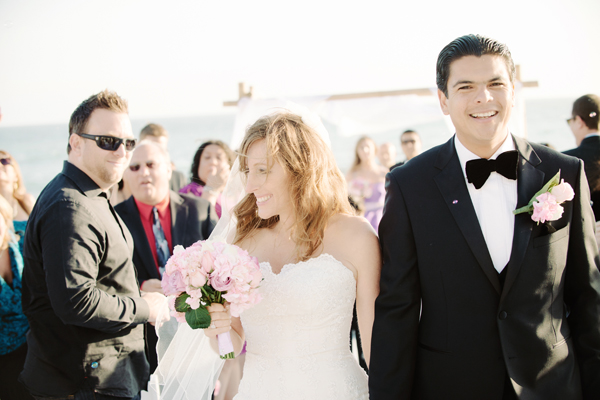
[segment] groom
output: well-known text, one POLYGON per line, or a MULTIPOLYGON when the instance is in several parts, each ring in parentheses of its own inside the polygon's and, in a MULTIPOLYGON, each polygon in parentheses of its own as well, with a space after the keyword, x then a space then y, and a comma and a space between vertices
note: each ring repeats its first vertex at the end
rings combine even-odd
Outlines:
POLYGON ((487 399, 600 399, 600 280, 598 252, 594 237, 594 217, 590 206, 588 186, 581 161, 511 135, 507 127, 514 101, 514 66, 508 47, 489 38, 469 34, 454 40, 441 51, 437 64, 438 95, 443 112, 451 117, 457 133, 449 141, 419 156, 388 174, 385 210, 379 229, 383 260, 380 294, 376 302, 369 379, 371 400, 392 399, 487 399), (559 219, 537 224, 527 212, 514 216, 512 211, 525 205, 559 170, 561 179, 570 184, 575 192, 574 200, 563 203, 564 212, 559 219))

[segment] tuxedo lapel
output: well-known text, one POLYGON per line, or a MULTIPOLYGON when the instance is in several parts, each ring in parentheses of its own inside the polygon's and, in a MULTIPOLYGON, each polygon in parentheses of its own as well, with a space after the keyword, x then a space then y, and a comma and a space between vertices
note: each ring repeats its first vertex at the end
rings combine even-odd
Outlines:
MULTIPOLYGON (((541 162, 538 156, 528 142, 520 138, 512 136, 519 154, 519 158, 517 180, 518 199, 516 208, 522 207, 528 204, 532 197, 543 187, 544 183, 545 173, 536 168, 541 162)), ((529 213, 522 213, 515 216, 515 222, 513 240, 511 255, 507 268, 507 274, 503 292, 503 297, 506 295, 517 276, 526 253, 534 224, 529 213)))
POLYGON ((188 218, 188 206, 184 202, 183 198, 176 193, 172 191, 170 193, 170 206, 172 226, 171 232, 172 238, 172 246, 181 245, 185 246, 185 235, 188 218))
POLYGON ((140 215, 135 203, 133 196, 131 196, 125 203, 125 212, 123 219, 131 232, 134 242, 134 252, 136 252, 142 261, 143 266, 137 266, 138 268, 143 267, 150 276, 155 277, 159 280, 158 273, 150 245, 146 233, 142 224, 140 215))
POLYGON ((465 182, 465 178, 455 148, 453 136, 441 149, 435 164, 441 171, 434 179, 451 213, 481 268, 497 292, 501 293, 500 281, 497 272, 494 267, 476 214, 465 182))

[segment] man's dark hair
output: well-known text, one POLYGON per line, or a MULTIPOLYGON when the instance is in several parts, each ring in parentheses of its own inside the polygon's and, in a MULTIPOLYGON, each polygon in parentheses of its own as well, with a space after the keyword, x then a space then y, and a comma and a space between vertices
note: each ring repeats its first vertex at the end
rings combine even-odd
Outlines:
POLYGON ((581 118, 588 128, 594 130, 598 130, 600 125, 599 123, 600 113, 600 99, 597 95, 589 94, 581 97, 576 100, 573 105, 572 115, 573 117, 578 116, 581 118))
POLYGON ((446 97, 448 97, 448 91, 447 87, 451 63, 465 56, 475 56, 480 57, 484 55, 495 55, 503 58, 507 67, 511 82, 514 83, 515 77, 515 68, 510 51, 507 46, 492 39, 477 35, 470 34, 455 39, 442 49, 438 57, 436 69, 436 80, 438 89, 443 92, 446 97))
MULTIPOLYGON (((85 133, 87 123, 92 113, 96 109, 105 109, 119 113, 128 113, 128 102, 113 92, 106 89, 103 91, 91 96, 80 104, 71 115, 69 126, 69 137, 74 133, 85 133)), ((69 154, 71 150, 70 144, 67 145, 67 153, 69 154)))
POLYGON ((220 147, 225 153, 228 159, 228 162, 231 168, 235 160, 235 154, 231 150, 228 145, 223 142, 219 140, 210 140, 201 144, 194 156, 192 165, 190 170, 191 174, 191 181, 199 184, 204 187, 207 184, 199 178, 198 170, 200 165, 201 159, 202 154, 206 147, 210 145, 216 145, 220 147))
POLYGON ((420 136, 417 132, 411 129, 408 129, 403 132, 402 133, 400 137, 404 136, 406 134, 410 134, 412 133, 418 135, 416 136, 420 136))

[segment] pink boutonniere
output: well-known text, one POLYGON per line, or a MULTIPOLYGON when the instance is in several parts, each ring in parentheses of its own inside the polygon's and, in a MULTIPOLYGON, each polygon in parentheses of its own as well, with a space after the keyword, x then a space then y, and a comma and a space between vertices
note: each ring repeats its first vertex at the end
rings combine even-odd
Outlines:
POLYGON ((547 182, 541 190, 536 193, 526 206, 513 211, 515 215, 526 212, 530 213, 533 221, 539 224, 560 219, 564 210, 561 204, 567 201, 571 201, 574 197, 574 192, 571 186, 560 179, 560 170, 552 179, 547 182))

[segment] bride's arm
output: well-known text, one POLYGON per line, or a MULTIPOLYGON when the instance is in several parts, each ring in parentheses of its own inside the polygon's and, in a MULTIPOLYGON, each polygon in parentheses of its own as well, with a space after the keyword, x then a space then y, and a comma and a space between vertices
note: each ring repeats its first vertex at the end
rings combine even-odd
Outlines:
POLYGON ((374 321, 374 307, 375 301, 379 293, 379 282, 381 266, 381 259, 380 250, 377 238, 369 223, 371 234, 366 233, 364 239, 356 241, 356 245, 349 246, 359 251, 355 251, 355 264, 358 272, 357 283, 357 289, 356 308, 362 348, 367 366, 370 364, 370 358, 372 329, 374 321))
POLYGON ((370 357, 372 329, 374 320, 374 305, 379 292, 379 282, 381 266, 381 260, 380 249, 377 237, 369 222, 363 218, 357 217, 345 217, 337 224, 334 236, 338 245, 334 246, 343 249, 343 259, 349 264, 353 266, 356 274, 357 286, 356 308, 362 348, 366 363, 369 365, 370 357))
POLYGON ((226 332, 230 332, 230 334, 235 354, 238 355, 242 350, 245 339, 243 328, 239 317, 232 317, 229 311, 229 307, 225 307, 220 304, 213 304, 207 308, 211 316, 211 327, 214 323, 214 328, 210 327, 204 330, 205 335, 211 339, 211 345, 216 352, 218 352, 217 335, 226 332))

